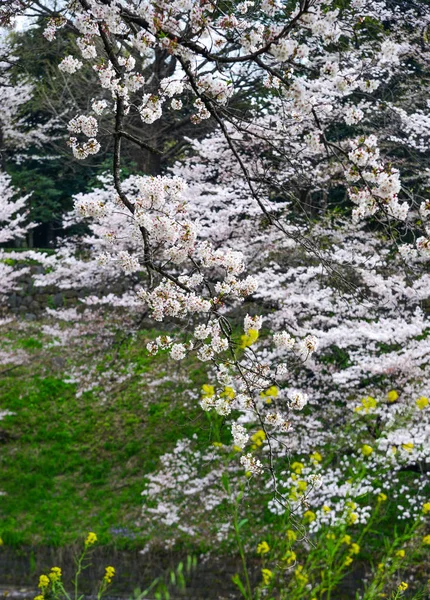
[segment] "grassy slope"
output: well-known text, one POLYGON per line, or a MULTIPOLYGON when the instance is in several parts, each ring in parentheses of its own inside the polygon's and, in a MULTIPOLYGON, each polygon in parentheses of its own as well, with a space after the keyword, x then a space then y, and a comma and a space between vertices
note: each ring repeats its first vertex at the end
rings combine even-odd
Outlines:
MULTIPOLYGON (((144 332, 130 344, 122 347, 121 354, 136 364, 135 375, 118 389, 114 398, 101 403, 96 392, 87 392, 77 399, 74 384, 63 383, 61 373, 47 373, 34 377, 35 366, 14 369, 0 377, 0 409, 7 409, 16 413, 1 420, 0 428, 15 437, 3 445, 0 457, 0 490, 7 493, 0 498, 2 516, 0 534, 5 544, 37 543, 63 545, 82 537, 83 531, 97 530, 101 542, 115 542, 120 545, 133 545, 133 541, 142 544, 142 533, 135 524, 140 515, 144 474, 155 469, 160 455, 172 448, 178 439, 197 432, 203 443, 207 443, 209 432, 201 410, 183 410, 184 389, 195 388, 204 382, 204 372, 197 367, 188 372, 189 382, 185 384, 178 381, 178 373, 172 372, 175 381, 166 380, 155 387, 150 386, 150 381, 169 376, 165 368, 178 368, 176 363, 169 365, 164 356, 149 359, 143 349, 148 335, 144 332)), ((36 361, 42 345, 34 336, 20 342, 36 361)))

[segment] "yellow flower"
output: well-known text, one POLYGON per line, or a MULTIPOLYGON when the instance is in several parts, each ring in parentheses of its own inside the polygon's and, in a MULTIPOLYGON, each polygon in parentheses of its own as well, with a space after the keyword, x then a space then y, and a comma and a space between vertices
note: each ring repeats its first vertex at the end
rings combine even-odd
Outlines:
POLYGON ((301 474, 302 471, 304 467, 304 464, 300 462, 294 462, 293 464, 292 462, 291 469, 297 474, 301 474))
POLYGON ((257 554, 262 555, 267 554, 270 550, 270 548, 267 542, 266 541, 262 541, 264 542, 259 543, 257 547, 257 554))
POLYGON ((308 510, 304 513, 303 517, 306 522, 309 523, 313 522, 316 518, 316 517, 315 513, 309 510, 308 510))
POLYGON ((249 329, 247 334, 241 336, 241 342, 240 347, 243 349, 250 346, 256 342, 259 336, 259 334, 257 330, 253 329, 249 329))
POLYGON ((301 584, 306 584, 308 580, 308 576, 307 575, 303 573, 303 567, 302 565, 298 565, 295 571, 295 576, 301 584))
POLYGON ((215 390, 214 386, 208 384, 204 384, 202 387, 202 396, 205 397, 211 397, 215 395, 215 390))
POLYGON ((282 560, 283 560, 287 562, 287 564, 291 564, 296 561, 296 559, 297 557, 295 552, 293 551, 287 551, 282 560))
POLYGON ((50 580, 54 583, 58 581, 61 577, 62 576, 62 572, 61 568, 57 567, 52 567, 50 572, 49 575, 50 580))
POLYGON ((426 514, 430 513, 430 502, 423 504, 423 513, 426 514))
POLYGON ((331 508, 329 506, 325 505, 322 508, 325 513, 327 513, 331 512, 331 508))
POLYGON ((307 482, 303 480, 299 480, 297 483, 297 487, 300 492, 304 492, 307 488, 308 487, 308 483, 307 482))
POLYGON ((107 583, 111 583, 112 579, 115 575, 115 568, 111 566, 109 566, 105 568, 105 570, 104 581, 107 583))
POLYGON ((387 500, 387 495, 382 492, 380 494, 379 492, 377 499, 379 503, 384 502, 387 500))
POLYGON ((402 549, 396 552, 396 556, 399 558, 403 558, 405 555, 405 550, 402 549))
POLYGON ((236 395, 236 394, 233 388, 228 386, 226 386, 221 394, 222 397, 226 397, 230 399, 234 399, 236 395))
POLYGON ((266 435, 264 431, 263 430, 259 430, 251 436, 251 440, 253 441, 256 446, 261 446, 266 438, 266 435))
POLYGON ((310 455, 310 459, 315 463, 318 463, 322 461, 322 456, 319 452, 315 451, 314 453, 310 455))
POLYGON ((346 558, 344 562, 344 566, 348 566, 353 562, 353 558, 349 556, 347 557, 346 558))
POLYGON ((383 571, 385 567, 385 564, 383 563, 379 563, 377 566, 378 570, 383 571))
POLYGON ((348 520, 349 524, 355 524, 358 519, 358 514, 354 512, 351 512, 348 516, 348 520))
POLYGON ((415 445, 412 442, 408 443, 402 444, 402 448, 408 452, 411 452, 413 450, 414 446, 415 445))
POLYGON ((44 574, 40 575, 38 587, 42 589, 48 587, 50 582, 49 578, 45 575, 44 574))
POLYGON ((44 600, 44 596, 42 595, 38 595, 34 597, 34 600, 44 600))
POLYGON ((297 535, 293 530, 289 529, 288 529, 286 533, 288 541, 292 543, 296 541, 297 539, 297 535))
POLYGON ((97 542, 97 537, 95 533, 91 532, 89 532, 85 541, 85 546, 90 546, 97 542))
POLYGON ((260 393, 260 397, 277 397, 279 393, 279 391, 277 387, 275 386, 271 386, 266 390, 260 393))
POLYGON ((422 410, 428 406, 430 401, 429 400, 427 397, 422 396, 416 400, 416 406, 417 406, 419 410, 422 410))
MULTIPOLYGON (((377 404, 377 400, 374 398, 370 396, 366 397, 361 400, 362 405, 362 409, 360 406, 360 410, 364 409, 365 414, 368 414, 372 409, 376 408, 377 404)), ((360 411, 355 411, 358 412, 360 411)))
POLYGON ((330 533, 326 534, 326 539, 333 540, 337 539, 336 538, 335 534, 333 533, 330 533))
POLYGON ((349 551, 350 551, 351 554, 359 554, 360 550, 360 546, 356 543, 352 543, 349 551))
POLYGON ((350 535, 344 535, 341 541, 347 545, 350 545, 352 541, 352 539, 350 535))
POLYGON ((215 447, 223 447, 223 444, 220 442, 212 442, 212 445, 215 447))
POLYGON ((428 535, 423 538, 423 544, 426 545, 430 545, 430 535, 428 535))
POLYGON ((398 587, 398 590, 402 592, 406 590, 408 588, 408 584, 405 582, 401 582, 398 587))
POLYGON ((262 569, 261 571, 264 585, 269 585, 271 580, 273 577, 273 572, 268 569, 262 569))
POLYGON ((233 448, 234 451, 237 452, 242 452, 242 448, 238 447, 240 446, 234 445, 233 448))
POLYGON ((362 446, 361 451, 364 456, 370 456, 373 452, 373 448, 370 446, 366 444, 362 446))
POLYGON ((392 390, 387 393, 387 398, 388 402, 395 402, 399 397, 398 391, 392 390))

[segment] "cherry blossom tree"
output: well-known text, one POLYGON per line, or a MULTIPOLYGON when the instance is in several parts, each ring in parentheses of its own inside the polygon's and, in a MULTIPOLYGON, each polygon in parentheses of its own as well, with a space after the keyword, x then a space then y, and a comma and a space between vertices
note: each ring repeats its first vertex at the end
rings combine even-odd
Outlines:
MULTIPOLYGON (((141 285, 127 301, 148 307, 155 321, 169 320, 183 324, 175 335, 161 335, 147 346, 151 354, 167 349, 172 359, 180 361, 192 352, 213 369, 214 384, 201 397, 202 409, 226 417, 236 410, 258 423, 268 444, 264 463, 247 449, 248 435, 245 426, 233 421, 230 428, 236 445, 243 450, 240 462, 254 476, 268 470, 275 502, 284 507, 289 503, 280 488, 275 469, 276 450, 287 445, 283 437, 296 425, 297 415, 310 400, 305 374, 322 372, 313 362, 314 352, 344 335, 343 327, 322 314, 334 307, 342 314, 341 304, 319 279, 332 276, 342 279, 353 299, 358 286, 344 275, 352 264, 379 302, 381 285, 389 281, 399 298, 411 299, 406 279, 367 271, 367 263, 380 260, 367 246, 379 243, 362 229, 365 218, 392 236, 394 231, 413 242, 402 247, 402 256, 417 262, 428 256, 428 201, 423 195, 426 183, 415 162, 410 186, 402 183, 400 167, 405 163, 391 149, 399 143, 417 153, 425 149, 426 111, 420 107, 408 112, 401 92, 399 102, 386 100, 391 86, 429 59, 419 32, 428 28, 430 14, 427 5, 356 1, 341 3, 311 0, 288 3, 266 0, 228 4, 205 1, 116 2, 112 0, 81 0, 52 9, 40 2, 7 3, 5 18, 20 11, 49 18, 43 36, 51 42, 65 30, 75 34, 79 54, 62 57, 57 68, 70 78, 87 64, 96 72, 99 82, 89 113, 76 115, 68 122, 70 152, 77 161, 99 154, 106 133, 113 145, 112 171, 104 188, 75 198, 75 216, 93 221, 87 242, 96 250, 88 262, 76 257, 73 246, 63 248, 50 262, 52 280, 65 274, 69 285, 102 269, 109 277, 140 274, 141 285), (167 113, 183 119, 182 108, 192 107, 190 120, 197 128, 208 121, 217 132, 208 139, 190 142, 189 162, 173 166, 173 172, 155 176, 138 174, 124 179, 123 147, 134 146, 153 156, 164 156, 169 150, 154 143, 147 130, 167 113), (350 246, 323 250, 324 222, 318 228, 308 225, 313 212, 324 212, 330 192, 341 189, 353 208, 339 235, 350 246), (241 314, 240 306, 252 295, 263 303, 272 297, 271 287, 298 282, 295 303, 284 292, 276 315, 265 322, 272 327, 265 344, 258 341, 264 323, 263 314, 241 314), (289 248, 300 250, 318 263, 304 272, 292 269, 280 273, 276 263, 253 273, 252 263, 289 248), (143 74, 161 52, 170 67, 163 78, 143 74), (242 317, 241 332, 237 335, 231 315, 236 310, 242 317), (241 111, 233 101, 241 95, 253 98, 241 111), (397 126, 385 127, 378 122, 385 111, 397 126), (298 205, 304 210, 299 225, 293 220, 298 205), (216 172, 213 187, 204 169, 205 160, 209 171, 216 172), (105 132, 100 125, 103 114, 111 115, 105 132), (278 397, 269 411, 265 399, 278 397), (298 318, 297 304, 305 311, 305 318, 298 318), (136 124, 136 118, 142 122, 142 134, 136 124)), ((370 297, 356 307, 352 322, 363 320, 351 346, 361 346, 378 328, 366 328, 364 314, 370 297)), ((404 339, 424 331, 422 315, 418 312, 405 318, 404 339)), ((366 360, 357 350, 350 378, 367 371, 366 360)), ((414 291, 419 295, 426 279, 418 277, 414 291)), ((387 308, 386 325, 395 321, 387 308)))

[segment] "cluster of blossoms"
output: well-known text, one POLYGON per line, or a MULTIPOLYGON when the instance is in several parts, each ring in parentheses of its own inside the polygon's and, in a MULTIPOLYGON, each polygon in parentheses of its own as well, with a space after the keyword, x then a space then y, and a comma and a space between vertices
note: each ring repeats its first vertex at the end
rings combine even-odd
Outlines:
POLYGON ((421 203, 419 211, 422 219, 422 225, 426 234, 417 238, 415 245, 415 247, 411 244, 404 244, 399 247, 399 250, 403 257, 410 261, 426 261, 430 260, 430 201, 427 200, 421 203))
POLYGON ((72 149, 74 157, 80 160, 86 159, 89 155, 93 155, 98 153, 100 149, 100 143, 95 138, 98 132, 98 124, 96 119, 91 116, 80 115, 69 121, 68 128, 69 132, 77 134, 81 133, 90 139, 82 144, 79 144, 77 138, 73 137, 70 138, 68 144, 72 149))
POLYGON ((73 56, 69 55, 62 60, 58 66, 59 70, 60 70, 66 73, 73 74, 83 66, 83 63, 79 60, 74 58, 73 56))
POLYGON ((346 175, 350 183, 362 181, 365 187, 361 189, 354 187, 349 188, 349 195, 351 199, 357 206, 353 211, 353 219, 357 221, 365 217, 373 215, 379 211, 385 212, 386 215, 404 221, 407 216, 409 208, 407 202, 399 203, 398 194, 401 188, 400 178, 398 170, 390 166, 384 166, 379 159, 379 149, 377 145, 377 139, 375 135, 371 135, 366 138, 362 138, 351 142, 351 150, 348 155, 352 165, 346 175))

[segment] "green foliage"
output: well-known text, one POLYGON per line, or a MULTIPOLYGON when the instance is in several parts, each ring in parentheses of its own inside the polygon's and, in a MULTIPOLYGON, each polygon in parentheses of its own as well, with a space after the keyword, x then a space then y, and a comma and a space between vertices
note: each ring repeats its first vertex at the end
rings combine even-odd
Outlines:
MULTIPOLYGON (((24 543, 39 543, 58 546, 77 541, 83 529, 98 529, 102 542, 124 546, 141 545, 144 534, 134 524, 140 512, 144 474, 156 468, 159 456, 173 446, 179 438, 198 432, 203 446, 207 441, 207 432, 201 428, 205 416, 196 408, 185 415, 180 402, 186 386, 180 382, 164 381, 153 396, 141 380, 142 375, 148 379, 164 372, 163 359, 150 359, 143 350, 147 333, 143 331, 135 342, 120 347, 120 355, 137 364, 135 379, 114 402, 99 402, 97 390, 76 397, 76 387, 53 375, 34 376, 28 368, 13 369, 0 379, 0 407, 15 413, 2 421, 2 429, 14 435, 0 455, 0 489, 7 493, 2 499, 2 520, 0 524, 0 536, 6 545, 18 546, 24 543), (123 527, 133 532, 133 539, 122 538, 112 531, 123 527)), ((44 351, 44 343, 34 335, 16 340, 16 346, 36 354, 44 351)), ((203 383, 201 367, 192 370, 192 380, 203 383)))

